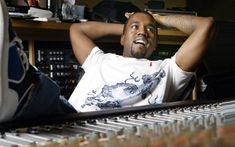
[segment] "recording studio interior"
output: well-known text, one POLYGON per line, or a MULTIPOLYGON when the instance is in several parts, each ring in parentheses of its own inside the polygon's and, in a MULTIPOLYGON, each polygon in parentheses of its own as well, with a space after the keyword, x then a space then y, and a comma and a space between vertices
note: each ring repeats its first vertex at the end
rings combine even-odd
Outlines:
MULTIPOLYGON (((190 87, 185 90, 187 97, 174 102, 170 102, 149 106, 138 106, 130 108, 122 108, 90 112, 80 112, 64 116, 39 118, 31 120, 13 121, 0 123, 0 146, 23 146, 34 147, 43 146, 47 147, 52 146, 108 147, 129 146, 147 147, 190 146, 235 146, 234 138, 235 134, 235 39, 235 4, 233 0, 141 0, 134 1, 128 0, 5 0, 7 8, 11 21, 13 29, 21 39, 30 64, 34 65, 47 76, 53 80, 59 87, 62 96, 68 100, 84 73, 83 69, 75 57, 70 40, 69 31, 71 24, 95 21, 114 23, 126 23, 125 12, 129 12, 149 10, 160 15, 176 15, 180 14, 187 15, 201 16, 205 17, 209 16, 213 17, 215 21, 216 33, 214 41, 209 47, 195 75, 195 79, 190 83, 190 87)), ((158 46, 150 58, 152 60, 161 60, 172 57, 187 38, 186 34, 174 28, 158 26, 158 46)), ((123 51, 120 42, 120 37, 114 36, 97 39, 96 44, 106 53, 113 53, 121 55, 123 51)))

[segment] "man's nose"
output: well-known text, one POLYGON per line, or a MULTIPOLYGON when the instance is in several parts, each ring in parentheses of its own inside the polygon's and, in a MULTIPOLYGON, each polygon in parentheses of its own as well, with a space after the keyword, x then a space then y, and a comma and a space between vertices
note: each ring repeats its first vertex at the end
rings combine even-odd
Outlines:
POLYGON ((138 31, 138 35, 142 35, 146 36, 147 34, 145 27, 140 27, 138 31))

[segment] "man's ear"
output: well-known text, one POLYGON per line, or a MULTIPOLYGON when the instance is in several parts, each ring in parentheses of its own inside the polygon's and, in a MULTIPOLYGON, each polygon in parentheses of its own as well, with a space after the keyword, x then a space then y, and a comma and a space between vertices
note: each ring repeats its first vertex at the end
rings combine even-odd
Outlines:
POLYGON ((125 12, 125 16, 128 20, 130 16, 134 14, 134 12, 125 12))

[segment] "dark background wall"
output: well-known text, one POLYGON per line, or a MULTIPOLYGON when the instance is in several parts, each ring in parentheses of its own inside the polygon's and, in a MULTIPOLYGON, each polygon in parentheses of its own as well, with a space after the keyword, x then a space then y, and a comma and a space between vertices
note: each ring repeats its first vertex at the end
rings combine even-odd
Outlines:
POLYGON ((187 0, 186 3, 187 7, 188 7, 198 12, 198 15, 203 16, 213 16, 216 20, 220 20, 235 21, 235 1, 233 0, 187 0))

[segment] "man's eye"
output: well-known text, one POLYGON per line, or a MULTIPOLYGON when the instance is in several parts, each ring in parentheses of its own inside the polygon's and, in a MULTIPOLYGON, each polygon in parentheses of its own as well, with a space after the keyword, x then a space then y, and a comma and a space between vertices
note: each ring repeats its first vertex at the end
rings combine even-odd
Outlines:
POLYGON ((152 32, 154 31, 154 28, 150 27, 149 28, 148 26, 147 31, 152 32))
POLYGON ((137 29, 139 27, 136 25, 132 25, 131 28, 133 29, 137 29))

